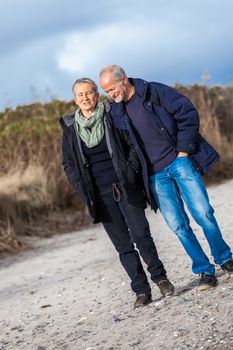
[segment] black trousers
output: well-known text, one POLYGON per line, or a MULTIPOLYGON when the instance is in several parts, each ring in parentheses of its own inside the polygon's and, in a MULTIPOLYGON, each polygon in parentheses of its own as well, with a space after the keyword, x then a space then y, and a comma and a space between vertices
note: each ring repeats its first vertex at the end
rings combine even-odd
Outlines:
POLYGON ((146 265, 149 273, 153 282, 157 283, 166 276, 166 272, 162 263, 158 256, 156 247, 150 232, 149 224, 146 218, 144 208, 133 206, 127 203, 122 194, 122 192, 117 202, 113 195, 112 188, 103 189, 97 196, 97 203, 98 209, 104 228, 118 253, 121 263, 126 271, 131 281, 131 288, 136 294, 145 293, 151 296, 151 289, 149 284, 139 256, 139 252, 146 265), (137 251, 135 248, 136 244, 137 251))

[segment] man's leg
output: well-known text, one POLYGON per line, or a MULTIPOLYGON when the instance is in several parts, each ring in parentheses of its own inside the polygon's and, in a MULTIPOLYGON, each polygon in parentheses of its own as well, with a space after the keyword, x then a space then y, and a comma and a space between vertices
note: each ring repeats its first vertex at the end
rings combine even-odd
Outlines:
POLYGON ((170 168, 169 166, 162 171, 157 173, 150 177, 151 183, 151 188, 161 212, 170 229, 176 234, 192 261, 192 271, 197 274, 204 273, 208 275, 214 275, 215 271, 214 266, 210 262, 195 236, 190 226, 188 217, 185 212, 182 200, 180 196, 179 190, 174 180, 172 178, 170 168))
POLYGON ((98 209, 102 219, 102 223, 107 233, 119 255, 121 263, 130 278, 131 282, 131 288, 137 295, 145 293, 149 297, 151 297, 151 289, 149 284, 138 253, 135 249, 133 243, 131 242, 128 228, 118 203, 112 198, 112 192, 104 195, 98 196, 97 201, 98 209))
POLYGON ((223 239, 220 229, 214 215, 214 211, 210 204, 206 189, 199 172, 195 167, 191 159, 187 157, 177 158, 176 166, 172 167, 172 177, 175 179, 181 194, 190 212, 194 219, 202 228, 211 250, 212 255, 216 264, 220 264, 221 265, 232 259, 232 253, 230 248, 223 239))

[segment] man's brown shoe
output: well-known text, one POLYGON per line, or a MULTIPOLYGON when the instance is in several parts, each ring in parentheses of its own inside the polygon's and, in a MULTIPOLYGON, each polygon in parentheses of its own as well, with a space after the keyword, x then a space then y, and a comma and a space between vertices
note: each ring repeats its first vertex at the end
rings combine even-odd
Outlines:
POLYGON ((147 295, 144 293, 140 294, 138 294, 136 298, 136 300, 134 304, 134 308, 136 308, 144 306, 150 303, 151 302, 152 302, 151 296, 149 295, 147 295))

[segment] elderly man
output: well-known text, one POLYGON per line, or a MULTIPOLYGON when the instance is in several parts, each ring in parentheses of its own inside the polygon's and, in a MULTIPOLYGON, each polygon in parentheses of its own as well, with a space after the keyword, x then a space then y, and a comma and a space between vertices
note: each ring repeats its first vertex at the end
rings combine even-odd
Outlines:
POLYGON ((217 153, 199 133, 199 118, 198 113, 189 99, 174 89, 161 83, 150 82, 140 79, 132 79, 128 78, 123 68, 116 65, 111 65, 102 69, 100 73, 100 84, 104 91, 114 100, 111 111, 111 115, 114 125, 119 128, 128 130, 142 165, 146 193, 151 204, 155 209, 157 205, 170 229, 175 233, 192 261, 192 272, 200 275, 198 290, 202 291, 216 286, 218 282, 215 273, 215 267, 209 260, 202 248, 190 226, 189 219, 184 208, 184 201, 194 219, 202 228, 209 245, 215 263, 221 266, 223 270, 233 276, 233 263, 231 249, 224 240, 214 215, 214 211, 209 202, 207 192, 201 177, 201 173, 207 173, 219 158, 217 153))

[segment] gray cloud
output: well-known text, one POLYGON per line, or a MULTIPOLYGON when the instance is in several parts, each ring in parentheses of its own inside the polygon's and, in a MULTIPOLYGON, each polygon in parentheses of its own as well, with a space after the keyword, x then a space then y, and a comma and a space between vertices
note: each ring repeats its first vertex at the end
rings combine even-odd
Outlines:
POLYGON ((39 0, 9 0, 0 4, 0 40, 1 44, 0 59, 0 109, 7 105, 15 106, 19 103, 30 103, 32 99, 31 85, 35 87, 42 99, 47 99, 46 91, 61 98, 71 99, 70 86, 76 77, 82 75, 88 75, 94 79, 98 80, 98 72, 102 66, 111 63, 117 63, 125 67, 128 73, 133 76, 140 76, 150 80, 155 80, 170 84, 177 82, 186 83, 200 82, 202 71, 207 70, 211 76, 210 83, 229 83, 233 77, 233 24, 232 20, 233 4, 232 0, 224 0, 220 3, 216 0, 171 0, 167 1, 161 0, 124 0, 100 1, 88 0, 83 1, 75 0, 39 0))
POLYGON ((1 20, 0 23, 0 41, 3 46, 3 50, 2 54, 21 46, 25 45, 36 40, 74 29, 85 28, 92 28, 102 22, 109 22, 113 20, 122 12, 123 0, 109 2, 102 0, 96 2, 92 0, 79 1, 71 0, 62 0, 58 1, 52 0, 9 0, 4 4, 0 5, 1 20))

